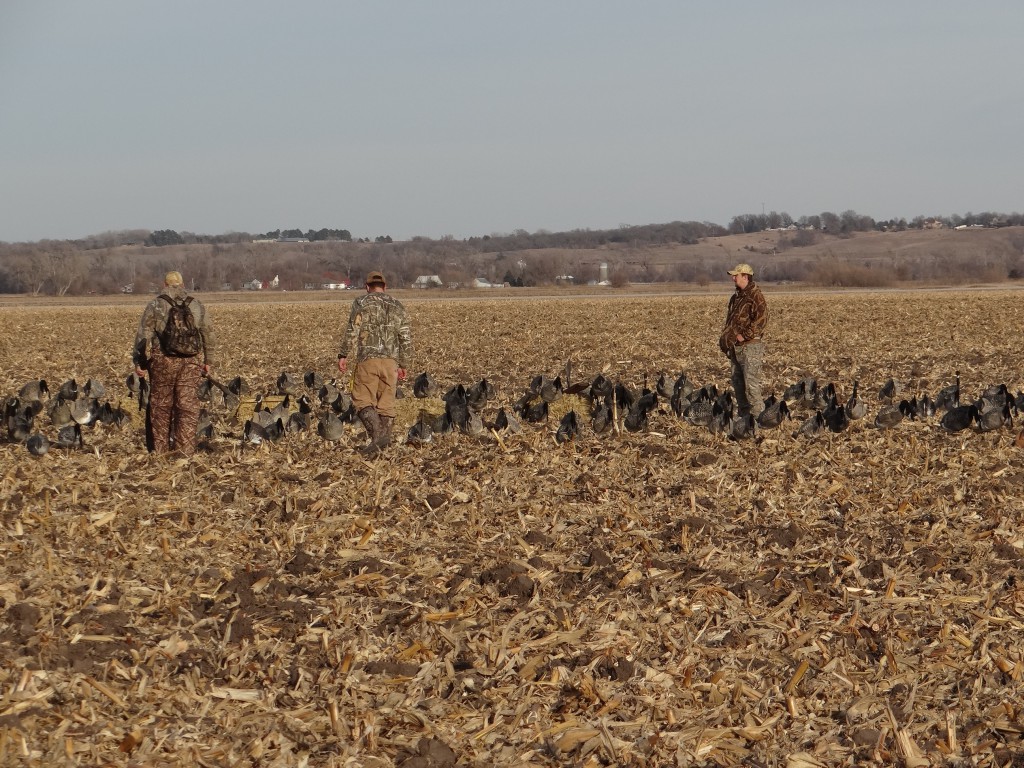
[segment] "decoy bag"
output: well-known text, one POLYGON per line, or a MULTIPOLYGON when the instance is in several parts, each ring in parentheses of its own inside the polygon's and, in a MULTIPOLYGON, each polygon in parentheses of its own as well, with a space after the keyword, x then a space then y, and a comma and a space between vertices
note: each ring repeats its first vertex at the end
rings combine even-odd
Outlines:
POLYGON ((201 331, 196 327, 194 316, 190 307, 193 298, 189 296, 182 299, 176 299, 166 294, 162 294, 158 297, 170 303, 166 325, 160 335, 161 348, 165 355, 173 357, 193 357, 199 354, 203 348, 203 339, 201 331))

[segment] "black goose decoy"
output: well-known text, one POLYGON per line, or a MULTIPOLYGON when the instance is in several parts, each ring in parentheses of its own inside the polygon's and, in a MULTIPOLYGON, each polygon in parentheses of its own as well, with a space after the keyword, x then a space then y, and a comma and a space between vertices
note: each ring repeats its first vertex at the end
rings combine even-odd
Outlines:
POLYGON ((701 426, 706 427, 710 425, 715 407, 715 403, 709 400, 703 399, 697 399, 690 403, 683 412, 683 417, 686 422, 694 426, 701 426))
POLYGON ((599 398, 603 398, 607 401, 613 396, 614 390, 613 382, 602 374, 598 374, 591 383, 590 387, 591 397, 595 400, 599 398))
POLYGON ((922 418, 930 418, 934 416, 936 412, 936 408, 934 402, 926 392, 918 401, 918 416, 922 418))
POLYGON ((555 438, 557 443, 561 444, 575 439, 579 431, 578 417, 575 410, 571 410, 563 416, 558 427, 555 438))
POLYGON ((82 436, 81 425, 77 423, 70 423, 59 428, 56 441, 56 445, 64 448, 83 447, 84 443, 82 436))
POLYGON ((140 412, 147 411, 150 397, 151 386, 148 378, 141 378, 137 400, 138 404, 138 409, 140 412))
POLYGON ((316 371, 310 370, 304 373, 303 378, 303 382, 306 388, 317 393, 324 383, 324 377, 316 371))
POLYGON ((806 379, 801 379, 786 387, 783 392, 782 399, 790 405, 798 405, 803 402, 806 385, 806 379))
POLYGON ((813 436, 824 430, 826 426, 824 417, 821 411, 816 411, 813 415, 803 422, 797 431, 797 435, 808 436, 813 436))
POLYGON ((979 414, 977 407, 973 404, 961 405, 950 408, 940 419, 940 426, 945 430, 951 432, 958 432, 968 428, 977 421, 979 414))
POLYGON ((657 392, 645 391, 636 401, 628 411, 623 421, 623 425, 629 432, 638 432, 643 430, 647 427, 649 414, 656 409, 658 401, 657 392))
POLYGON ((542 399, 549 404, 557 401, 563 395, 563 388, 561 376, 556 376, 554 380, 544 382, 541 387, 539 394, 542 399))
POLYGON ((331 406, 339 396, 341 391, 338 387, 334 378, 330 382, 326 382, 322 384, 318 391, 318 396, 321 404, 325 406, 331 406))
POLYGON ((35 456, 43 456, 49 451, 49 441, 45 434, 37 433, 31 435, 26 441, 26 447, 31 454, 35 456))
POLYGON ((758 416, 756 420, 759 427, 764 428, 774 428, 780 426, 783 420, 788 418, 792 418, 790 410, 785 399, 779 399, 767 405, 758 416))
POLYGON ((106 387, 98 380, 90 377, 83 386, 81 390, 84 395, 89 398, 100 399, 104 397, 106 393, 106 387))
POLYGON ((823 411, 828 408, 836 398, 836 391, 834 383, 831 382, 823 387, 819 387, 816 391, 813 400, 812 407, 823 411))
POLYGON ((988 387, 981 395, 978 402, 976 403, 981 413, 994 409, 1000 409, 1009 402, 1012 402, 1012 398, 1009 394, 1007 386, 1004 382, 1003 384, 995 385, 988 387))
POLYGON ((292 373, 287 371, 282 371, 277 380, 277 393, 283 395, 297 395, 299 388, 298 381, 292 373))
POLYGON ((413 395, 417 398, 426 398, 432 395, 436 388, 434 380, 428 372, 423 372, 416 377, 413 383, 413 395))
POLYGON ((548 421, 549 411, 549 405, 546 400, 540 399, 539 401, 532 403, 526 407, 524 415, 525 419, 532 423, 539 423, 548 421))
POLYGON ((899 408, 905 417, 911 420, 916 420, 918 416, 918 408, 919 406, 916 395, 909 400, 904 399, 900 401, 899 408))
POLYGON ((498 410, 495 422, 495 429, 499 431, 504 431, 514 434, 519 434, 522 430, 522 426, 515 414, 503 407, 498 410))
POLYGON ((198 399, 202 402, 209 402, 212 397, 213 385, 209 377, 203 377, 197 387, 196 391, 198 399))
POLYGON ((945 412, 960 406, 960 370, 955 371, 955 383, 941 389, 936 396, 935 401, 936 412, 941 411, 945 412))
POLYGON ((110 402, 106 401, 100 406, 97 419, 101 423, 108 426, 114 426, 121 427, 130 422, 130 417, 126 411, 120 406, 113 407, 110 402))
POLYGON ((340 417, 343 421, 354 422, 356 415, 354 403, 350 394, 346 391, 340 391, 330 404, 330 410, 340 417))
POLYGON ((674 392, 674 385, 669 382, 664 371, 661 371, 656 382, 655 391, 659 396, 665 400, 670 400, 674 392))
POLYGON ((17 443, 25 441, 32 433, 34 414, 31 407, 22 405, 18 397, 8 399, 4 411, 4 417, 9 441, 17 443))
POLYGON ((265 441, 274 442, 280 439, 285 435, 285 426, 282 419, 278 418, 265 424, 250 418, 245 422, 243 428, 243 442, 255 444, 259 444, 265 441))
POLYGON ((828 405, 822 413, 828 430, 834 433, 838 433, 844 431, 849 425, 849 418, 846 411, 845 406, 838 403, 834 388, 828 405))
POLYGON ((204 408, 200 413, 197 423, 196 432, 196 438, 199 440, 207 440, 212 439, 214 432, 213 422, 209 413, 204 408))
POLYGON ((47 382, 43 379, 26 382, 21 388, 18 394, 18 398, 24 402, 40 401, 49 394, 49 390, 47 382))
POLYGON ((864 418, 867 412, 867 404, 863 399, 859 397, 859 380, 854 380, 852 392, 850 397, 845 405, 845 408, 848 419, 852 421, 864 418))
POLYGON ((621 412, 627 412, 633 405, 636 400, 637 396, 628 386, 619 381, 615 385, 613 390, 616 408, 621 412))
POLYGON ((710 432, 716 434, 727 432, 735 414, 735 409, 731 391, 728 390, 713 402, 712 407, 712 416, 707 426, 710 432))

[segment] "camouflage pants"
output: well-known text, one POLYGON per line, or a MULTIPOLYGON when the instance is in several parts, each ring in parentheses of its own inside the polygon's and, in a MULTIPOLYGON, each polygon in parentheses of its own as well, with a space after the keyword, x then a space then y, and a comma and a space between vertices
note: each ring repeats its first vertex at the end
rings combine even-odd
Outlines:
POLYGON ((756 418, 764 408, 761 385, 764 344, 760 340, 736 346, 730 357, 732 366, 731 375, 731 382, 740 415, 752 414, 756 418))
POLYGON ((396 417, 397 362, 392 358, 371 358, 357 364, 353 379, 352 399, 357 412, 367 407, 375 407, 381 416, 396 417))
POLYGON ((151 387, 147 417, 147 447, 151 452, 162 453, 177 450, 187 456, 194 454, 196 432, 200 410, 197 388, 202 376, 201 357, 167 357, 157 352, 153 356, 149 364, 151 387))

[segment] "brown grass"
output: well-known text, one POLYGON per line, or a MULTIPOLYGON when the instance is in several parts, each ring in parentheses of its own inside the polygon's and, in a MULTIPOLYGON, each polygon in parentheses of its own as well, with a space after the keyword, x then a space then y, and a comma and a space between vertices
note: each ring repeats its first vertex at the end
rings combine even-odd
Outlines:
MULTIPOLYGON (((880 432, 859 421, 843 434, 797 440, 792 425, 738 444, 677 421, 667 410, 653 415, 649 432, 554 443, 555 424, 527 427, 522 436, 437 436, 429 447, 394 446, 385 459, 366 463, 353 450, 363 439, 355 430, 337 445, 307 434, 242 450, 237 425, 219 422, 217 438, 191 462, 146 456, 138 426, 87 432, 85 450, 56 449, 36 460, 20 445, 0 444, 0 765, 454 765, 740 765, 1006 763, 1021 752, 1023 590, 1024 459, 1012 432, 944 434, 932 421, 880 432)), ((723 296, 409 301, 417 347, 413 373, 429 369, 443 386, 487 376, 499 386, 498 405, 512 402, 536 373, 611 374, 636 385, 662 370, 725 386, 728 366, 715 345, 725 309, 723 296)), ((1016 354, 1023 312, 1018 293, 994 292, 768 294, 772 311, 765 388, 777 390, 806 374, 836 382, 845 397, 856 378, 875 412, 877 390, 891 375, 907 394, 938 389, 961 370, 966 398, 994 381, 1024 386, 1016 354)), ((100 377, 119 398, 141 302, 132 306, 0 307, 0 392, 13 393, 28 378, 100 377)), ((336 303, 212 305, 223 344, 221 379, 240 373, 268 392, 281 370, 331 372, 346 306, 336 303)))

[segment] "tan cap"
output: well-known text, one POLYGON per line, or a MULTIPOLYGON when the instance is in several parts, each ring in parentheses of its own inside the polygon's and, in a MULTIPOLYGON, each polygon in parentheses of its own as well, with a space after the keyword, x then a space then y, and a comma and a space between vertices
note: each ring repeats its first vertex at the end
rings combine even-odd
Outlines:
POLYGON ((179 286, 183 286, 183 279, 181 273, 177 271, 170 271, 165 275, 164 282, 166 286, 170 287, 179 286))
POLYGON ((754 272, 752 268, 749 264, 741 263, 732 270, 727 271, 729 275, 734 276, 742 274, 750 276, 753 276, 754 272))
POLYGON ((368 273, 365 282, 366 285, 370 285, 375 283, 386 284, 385 278, 381 272, 376 270, 368 273))

